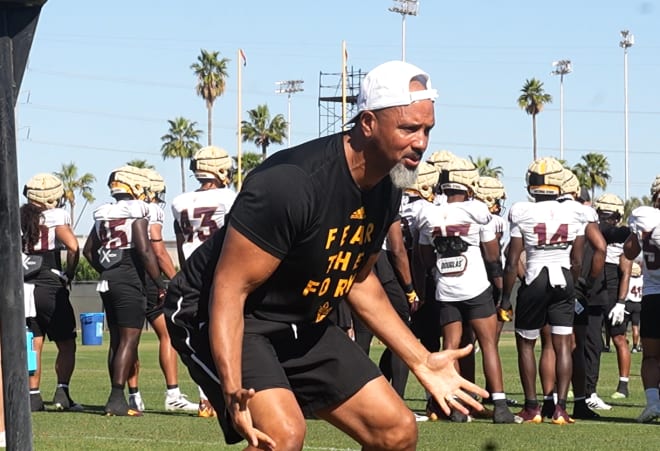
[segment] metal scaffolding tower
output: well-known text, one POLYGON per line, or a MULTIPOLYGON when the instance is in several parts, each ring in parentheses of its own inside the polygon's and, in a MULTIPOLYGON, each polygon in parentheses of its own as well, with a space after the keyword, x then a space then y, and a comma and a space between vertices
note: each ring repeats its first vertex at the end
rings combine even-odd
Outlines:
MULTIPOLYGON (((320 72, 319 81, 319 136, 324 136, 339 132, 342 128, 342 73, 328 73, 320 72)), ((346 89, 346 116, 349 120, 355 115, 357 110, 356 106, 357 98, 361 82, 366 73, 360 70, 355 70, 351 67, 347 72, 346 89)))

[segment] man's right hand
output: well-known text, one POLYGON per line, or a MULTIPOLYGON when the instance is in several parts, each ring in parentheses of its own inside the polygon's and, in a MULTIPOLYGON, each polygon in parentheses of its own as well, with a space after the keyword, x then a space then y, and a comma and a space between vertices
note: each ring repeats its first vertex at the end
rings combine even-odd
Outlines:
POLYGON ((242 388, 228 395, 226 400, 227 408, 232 420, 234 429, 243 437, 244 437, 250 446, 265 450, 274 450, 276 446, 275 441, 266 434, 253 426, 251 415, 248 406, 249 401, 256 393, 254 389, 246 389, 242 388))

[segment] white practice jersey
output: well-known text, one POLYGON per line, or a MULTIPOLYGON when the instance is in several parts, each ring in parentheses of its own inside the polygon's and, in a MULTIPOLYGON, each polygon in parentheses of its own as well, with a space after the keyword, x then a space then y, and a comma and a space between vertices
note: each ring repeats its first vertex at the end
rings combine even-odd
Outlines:
POLYGON ((612 243, 607 245, 606 250, 606 257, 605 262, 612 264, 619 265, 620 261, 620 257, 623 253, 623 243, 612 243))
POLYGON ((570 254, 573 242, 577 236, 582 236, 587 223, 592 222, 593 217, 583 205, 573 201, 554 201, 533 202, 518 202, 512 206, 509 215, 511 237, 522 237, 524 243, 526 258, 525 282, 529 285, 537 277, 544 267, 548 268, 549 280, 552 286, 565 286, 567 282, 564 277, 562 268, 571 269, 570 254))
POLYGON ((64 248, 65 246, 57 240, 55 231, 58 226, 66 225, 70 226, 71 222, 69 214, 63 208, 56 208, 45 210, 41 213, 39 232, 39 239, 34 245, 34 253, 41 253, 64 248))
POLYGON ((458 254, 450 252, 439 256, 436 249, 436 265, 434 273, 436 284, 436 299, 445 302, 461 301, 474 298, 490 287, 480 247, 481 242, 487 242, 496 239, 493 228, 487 225, 491 222, 492 216, 485 204, 477 201, 449 203, 442 205, 425 204, 419 213, 420 244, 434 246, 434 240, 439 237, 460 237, 467 245, 467 250, 458 254))
POLYGON ((163 225, 165 215, 164 210, 161 206, 156 203, 148 203, 149 214, 148 216, 149 220, 149 224, 158 224, 163 225))
POLYGON ((643 279, 644 279, 642 275, 635 277, 631 276, 629 282, 629 288, 628 293, 626 299, 627 301, 636 302, 641 302, 643 293, 643 279))
POLYGON ((224 225, 225 216, 231 208, 237 195, 231 188, 219 188, 207 190, 183 193, 174 198, 172 205, 172 210, 175 222, 175 233, 183 235, 184 243, 182 248, 185 258, 189 257, 195 249, 210 237, 213 233, 224 225))
POLYGON ((407 232, 404 236, 407 247, 411 248, 417 244, 419 240, 419 229, 418 214, 425 205, 430 205, 432 203, 419 196, 410 197, 404 192, 400 209, 401 220, 403 227, 407 232))
POLYGON ((95 230, 101 242, 101 247, 107 249, 129 249, 133 248, 132 226, 137 219, 149 218, 149 209, 148 204, 140 200, 120 200, 115 203, 105 204, 95 210, 93 215, 95 222, 95 230))
POLYGON ((660 225, 660 210, 647 206, 643 206, 634 209, 629 218, 629 225, 631 232, 636 234, 640 245, 642 249, 643 259, 643 263, 642 267, 644 280, 643 291, 643 296, 660 293, 660 246, 657 245, 656 234, 660 231, 655 228, 660 225))

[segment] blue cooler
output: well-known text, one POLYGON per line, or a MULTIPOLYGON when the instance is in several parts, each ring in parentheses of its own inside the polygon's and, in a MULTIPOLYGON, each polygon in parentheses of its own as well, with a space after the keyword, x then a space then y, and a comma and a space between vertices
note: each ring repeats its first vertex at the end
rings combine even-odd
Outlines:
POLYGON ((37 369, 37 353, 33 349, 33 332, 26 328, 26 336, 27 358, 27 368, 30 375, 32 375, 37 369))
POLYGON ((101 313, 80 313, 80 320, 82 332, 82 345, 102 345, 103 333, 104 313, 100 312, 101 313))

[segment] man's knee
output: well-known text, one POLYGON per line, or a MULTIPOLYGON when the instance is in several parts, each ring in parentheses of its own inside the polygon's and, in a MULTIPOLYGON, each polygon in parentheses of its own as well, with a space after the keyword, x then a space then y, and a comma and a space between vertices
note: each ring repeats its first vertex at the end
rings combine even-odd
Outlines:
POLYGON ((294 419, 289 419, 276 424, 278 426, 265 428, 264 432, 270 436, 275 441, 278 450, 289 451, 300 450, 303 448, 304 440, 306 433, 306 425, 305 421, 297 421, 294 419))
POLYGON ((367 439, 366 443, 361 443, 367 449, 390 450, 412 450, 416 448, 418 434, 416 420, 411 410, 402 415, 397 415, 396 421, 388 423, 387 427, 372 431, 367 439))

